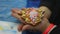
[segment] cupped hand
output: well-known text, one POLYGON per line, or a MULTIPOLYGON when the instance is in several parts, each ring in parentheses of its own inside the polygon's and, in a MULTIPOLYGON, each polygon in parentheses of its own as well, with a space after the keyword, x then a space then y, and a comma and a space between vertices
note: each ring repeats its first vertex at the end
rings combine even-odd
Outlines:
MULTIPOLYGON (((18 25, 18 31, 21 31, 29 29, 32 30, 39 30, 41 27, 42 23, 37 25, 38 26, 34 26, 30 25, 24 23, 26 23, 21 16, 21 10, 26 10, 26 8, 19 9, 15 8, 16 9, 12 9, 12 16, 20 20, 22 23, 18 25)), ((31 7, 30 9, 32 9, 31 7)), ((44 22, 43 20, 42 22, 44 22)))

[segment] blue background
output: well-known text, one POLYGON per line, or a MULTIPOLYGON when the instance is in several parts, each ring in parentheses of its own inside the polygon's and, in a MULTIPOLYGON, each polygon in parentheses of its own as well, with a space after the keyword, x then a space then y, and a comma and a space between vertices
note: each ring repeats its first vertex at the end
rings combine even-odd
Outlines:
POLYGON ((15 18, 11 16, 11 9, 14 8, 21 8, 26 7, 26 1, 28 0, 0 0, 0 21, 8 21, 13 22, 17 22, 19 21, 15 18))

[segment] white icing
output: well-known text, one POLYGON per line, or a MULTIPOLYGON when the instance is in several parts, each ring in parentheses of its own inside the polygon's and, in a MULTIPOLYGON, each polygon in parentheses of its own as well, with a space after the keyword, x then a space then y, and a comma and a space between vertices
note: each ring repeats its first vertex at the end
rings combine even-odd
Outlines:
POLYGON ((33 23, 37 17, 38 13, 39 12, 33 11, 30 12, 30 18, 32 19, 33 23))

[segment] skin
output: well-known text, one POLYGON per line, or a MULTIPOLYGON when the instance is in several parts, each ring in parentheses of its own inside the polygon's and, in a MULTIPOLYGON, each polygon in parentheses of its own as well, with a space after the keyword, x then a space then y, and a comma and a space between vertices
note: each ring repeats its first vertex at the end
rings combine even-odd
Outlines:
POLYGON ((22 16, 18 15, 22 13, 20 11, 23 9, 25 10, 26 8, 18 9, 14 8, 16 9, 12 9, 12 16, 20 20, 22 23, 18 25, 18 31, 31 30, 38 30, 42 32, 44 32, 46 28, 50 25, 49 20, 48 20, 51 14, 51 10, 50 12, 49 8, 45 7, 46 6, 42 6, 38 8, 40 8, 40 9, 45 11, 44 16, 41 22, 41 23, 34 27, 30 25, 26 24, 23 24, 26 22, 20 17, 22 16))

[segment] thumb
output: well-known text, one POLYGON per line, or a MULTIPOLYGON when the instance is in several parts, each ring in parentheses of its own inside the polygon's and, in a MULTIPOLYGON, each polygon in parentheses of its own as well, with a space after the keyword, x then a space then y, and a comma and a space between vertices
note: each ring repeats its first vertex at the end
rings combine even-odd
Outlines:
POLYGON ((25 25, 24 27, 23 25, 22 31, 30 29, 31 30, 34 28, 30 25, 25 25))

